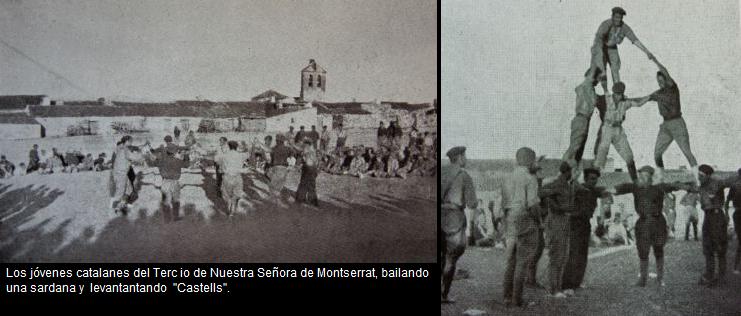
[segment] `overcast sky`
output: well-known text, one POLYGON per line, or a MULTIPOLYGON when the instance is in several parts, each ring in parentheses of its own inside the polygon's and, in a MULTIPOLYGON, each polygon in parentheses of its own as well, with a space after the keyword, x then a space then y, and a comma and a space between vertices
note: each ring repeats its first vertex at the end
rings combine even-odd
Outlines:
POLYGON ((165 101, 201 97, 213 100, 245 100, 270 88, 291 96, 299 96, 300 81, 299 72, 313 58, 328 71, 326 99, 331 101, 368 100, 374 99, 419 102, 431 102, 437 96, 437 9, 435 1, 260 1, 225 0, 213 1, 174 0, 160 1, 68 1, 0 0, 0 39, 17 51, 0 42, 0 94, 45 94, 62 99, 89 99, 103 96, 133 100, 165 101))
MULTIPOLYGON (((636 1, 553 0, 523 0, 519 1, 444 1, 442 5, 442 53, 441 58, 442 152, 456 145, 468 145, 468 156, 474 158, 513 158, 517 148, 527 145, 550 157, 560 158, 568 145, 570 121, 574 114, 574 89, 581 81, 590 61, 589 51, 599 24, 610 17, 612 7, 619 5, 627 11, 624 21, 631 26, 637 36, 668 69, 680 87, 682 109, 691 137, 691 145, 699 161, 733 169, 741 167, 741 105, 739 101, 741 81, 739 3, 735 0, 677 2, 672 0, 636 1)), ((624 124, 638 164, 653 164, 653 148, 661 119, 654 101, 641 108, 629 110, 624 124)), ((641 51, 626 39, 619 48, 622 63, 621 76, 627 87, 626 94, 630 97, 644 96, 658 89, 655 77, 656 67, 641 51)), ((687 164, 676 145, 672 145, 664 158, 667 168, 687 164)), ((599 120, 594 116, 585 157, 590 159, 599 120)), ((612 147, 609 155, 616 158, 618 168, 624 165, 612 147)))

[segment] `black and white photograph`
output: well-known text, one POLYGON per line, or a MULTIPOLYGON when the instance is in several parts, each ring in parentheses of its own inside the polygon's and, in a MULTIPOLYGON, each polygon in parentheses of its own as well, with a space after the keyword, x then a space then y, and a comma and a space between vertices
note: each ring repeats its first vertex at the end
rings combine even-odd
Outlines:
POLYGON ((703 1, 637 1, 533 0, 515 1, 441 1, 441 140, 440 205, 441 315, 738 315, 741 311, 741 247, 741 211, 741 161, 738 150, 741 146, 741 66, 741 7, 737 0, 703 1))
POLYGON ((312 263, 435 263, 437 256, 438 106, 438 7, 436 1, 289 1, 211 1, 189 0, 85 1, 1 0, 0 5, 0 217, 0 262, 78 262, 258 263, 281 262, 312 263))

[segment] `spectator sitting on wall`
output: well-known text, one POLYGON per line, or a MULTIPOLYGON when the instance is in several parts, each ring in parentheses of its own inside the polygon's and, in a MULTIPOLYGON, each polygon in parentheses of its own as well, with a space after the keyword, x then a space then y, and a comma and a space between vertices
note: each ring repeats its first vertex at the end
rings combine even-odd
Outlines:
POLYGON ((86 171, 90 171, 94 169, 94 160, 92 156, 93 155, 89 153, 83 158, 82 163, 82 165, 80 170, 86 171))
POLYGON ((64 157, 64 160, 66 164, 64 171, 72 173, 73 172, 77 172, 79 168, 78 169, 78 165, 80 162, 76 154, 71 151, 67 151, 64 157))
POLYGON ((101 152, 98 156, 98 158, 94 160, 93 164, 95 172, 96 171, 100 171, 105 170, 107 169, 106 158, 106 154, 101 152))

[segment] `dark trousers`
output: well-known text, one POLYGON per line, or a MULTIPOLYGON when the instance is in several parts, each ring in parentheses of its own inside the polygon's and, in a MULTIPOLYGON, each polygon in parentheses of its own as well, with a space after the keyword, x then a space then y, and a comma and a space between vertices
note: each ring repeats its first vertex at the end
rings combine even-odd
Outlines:
POLYGON ((691 225, 693 230, 695 240, 698 240, 697 229, 698 220, 696 217, 692 217, 687 220, 687 221, 685 229, 685 240, 689 240, 689 231, 691 225))
POLYGON ((465 224, 461 225, 457 232, 451 233, 447 233, 442 230, 439 233, 439 239, 442 240, 442 245, 440 254, 441 270, 441 294, 443 298, 447 298, 455 274, 457 262, 464 252, 466 247, 465 224))
POLYGON ((717 255, 718 261, 718 280, 724 279, 726 268, 727 234, 727 221, 724 213, 720 210, 705 211, 706 213, 702 228, 702 239, 703 253, 705 257, 706 269, 704 277, 708 280, 715 280, 715 258, 717 255))
POLYGON ((564 289, 575 289, 579 287, 583 281, 588 259, 588 254, 589 240, 591 232, 591 225, 588 218, 584 217, 572 217, 570 220, 569 253, 569 258, 564 269, 562 287, 564 289))
POLYGON ((545 245, 544 235, 544 231, 539 228, 538 233, 537 245, 535 250, 535 254, 532 260, 528 264, 527 269, 527 273, 525 283, 533 286, 537 284, 537 269, 538 263, 543 253, 545 245))
POLYGON ((524 282, 527 274, 528 264, 534 260, 536 256, 537 245, 538 241, 538 230, 536 229, 528 233, 523 234, 513 238, 508 236, 506 243, 506 255, 507 264, 504 279, 504 299, 510 301, 517 305, 522 305, 522 295, 524 282))
POLYGON ((309 166, 303 165, 302 171, 299 185, 298 186, 296 196, 296 203, 308 203, 313 205, 318 206, 318 198, 316 192, 316 179, 318 175, 318 169, 314 166, 309 166))
POLYGON ((567 215, 550 213, 546 229, 550 260, 549 265, 549 292, 554 295, 562 290, 562 286, 564 270, 567 261, 569 257, 569 219, 567 215))

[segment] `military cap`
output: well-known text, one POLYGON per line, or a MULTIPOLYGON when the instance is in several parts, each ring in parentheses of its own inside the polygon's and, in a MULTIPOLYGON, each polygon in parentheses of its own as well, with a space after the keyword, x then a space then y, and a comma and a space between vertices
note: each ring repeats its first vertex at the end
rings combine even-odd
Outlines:
POLYGON ((613 8, 612 9, 612 14, 620 14, 624 16, 626 15, 626 11, 623 8, 619 7, 615 7, 613 8))
POLYGON ((458 146, 450 149, 445 155, 452 159, 454 157, 465 153, 466 149, 466 147, 464 146, 458 146))
POLYGON ((642 172, 646 172, 652 175, 654 174, 654 168, 648 165, 642 167, 637 171, 642 172))
POLYGON ((714 169, 708 165, 704 164, 700 166, 699 166, 698 170, 703 173, 709 176, 713 174, 714 173, 714 169))
POLYGON ((625 84, 622 82, 615 82, 612 89, 613 93, 617 93, 622 94, 625 92, 625 84))

